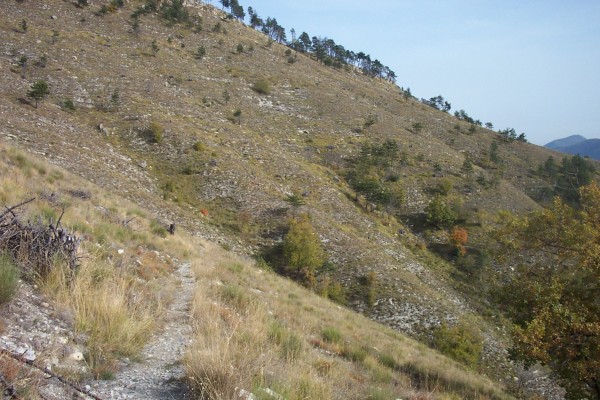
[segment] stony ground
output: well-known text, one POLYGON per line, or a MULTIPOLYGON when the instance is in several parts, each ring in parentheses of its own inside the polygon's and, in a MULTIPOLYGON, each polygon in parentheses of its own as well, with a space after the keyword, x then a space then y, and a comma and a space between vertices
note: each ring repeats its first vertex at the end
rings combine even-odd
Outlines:
MULTIPOLYGON (((130 399, 159 400, 165 399, 182 400, 191 398, 184 381, 185 373, 181 360, 187 345, 190 341, 191 330, 189 315, 190 305, 193 294, 195 281, 189 263, 181 263, 174 276, 180 281, 180 287, 166 314, 165 324, 150 340, 140 355, 139 361, 123 360, 114 380, 94 381, 75 385, 101 399, 120 400, 130 399)), ((85 345, 85 337, 74 333, 71 316, 54 308, 33 286, 23 283, 15 300, 0 313, 5 326, 0 339, 0 348, 12 354, 19 354, 25 359, 34 362, 42 368, 46 368, 60 376, 74 376, 78 374, 85 374, 87 370, 83 356, 85 345)), ((77 390, 38 370, 32 368, 27 379, 30 381, 35 378, 39 392, 43 399, 52 400, 62 400, 68 398, 89 398, 77 390)), ((31 368, 22 365, 18 367, 26 371, 31 368)))
POLYGON ((150 400, 154 399, 158 400, 165 399, 181 400, 190 398, 184 381, 185 371, 181 363, 187 344, 191 341, 190 310, 190 305, 193 295, 195 281, 188 262, 180 265, 176 273, 181 282, 181 287, 177 291, 176 297, 167 312, 165 326, 153 336, 140 355, 141 362, 132 362, 124 361, 121 369, 114 380, 106 381, 96 381, 91 384, 94 393, 103 399, 123 400, 128 399, 150 400))
POLYGON ((70 387, 62 384, 54 379, 44 379, 48 377, 40 371, 25 366, 10 359, 6 353, 21 356, 25 360, 34 362, 42 368, 71 374, 84 370, 82 347, 84 338, 73 333, 71 315, 62 313, 49 304, 39 292, 36 287, 22 282, 15 300, 1 310, 0 317, 4 324, 2 334, 0 338, 0 348, 5 352, 2 356, 3 366, 2 376, 8 381, 11 374, 9 370, 20 370, 14 374, 38 387, 39 392, 44 398, 56 400, 68 398, 77 392, 70 387))
MULTIPOLYGON (((375 271, 381 282, 381 294, 369 316, 398 330, 413 333, 472 312, 468 297, 457 291, 443 273, 416 259, 406 238, 382 227, 376 215, 368 214, 346 198, 344 181, 323 160, 328 153, 344 161, 365 140, 396 139, 410 156, 411 164, 401 170, 406 189, 406 212, 421 212, 428 199, 426 188, 437 181, 432 168, 438 163, 458 189, 462 184, 460 168, 466 154, 483 159, 493 139, 492 133, 458 134, 452 129, 458 122, 448 115, 431 112, 430 108, 398 97, 398 88, 322 67, 302 56, 292 65, 285 60, 283 47, 265 45, 265 38, 237 23, 221 21, 218 11, 202 13, 207 29, 218 22, 227 26, 228 34, 217 34, 206 29, 200 35, 166 26, 154 17, 144 18, 140 35, 132 35, 128 20, 133 7, 102 17, 93 14, 98 7, 78 8, 71 2, 5 2, 0 27, 4 40, 0 48, 0 138, 10 142, 132 200, 166 221, 201 232, 203 237, 251 253, 250 239, 231 238, 223 229, 238 212, 246 212, 259 222, 285 206, 286 195, 309 188, 308 204, 301 210, 312 214, 331 261, 339 267, 334 278, 350 289, 366 272, 375 271), (159 170, 181 171, 185 160, 198 167, 193 176, 173 172, 172 180, 182 185, 189 180, 199 187, 190 197, 199 201, 191 205, 160 200, 166 177, 159 170), (36 79, 48 80, 53 94, 36 109, 19 101, 36 79), (147 145, 135 132, 150 116, 167 128, 162 145, 147 145), (273 94, 259 97, 249 86, 263 74, 273 81, 273 94), (210 209, 213 224, 195 222, 202 218, 187 218, 198 203, 210 209), (369 115, 379 116, 376 126, 359 134, 353 131, 369 115), (118 110, 105 110, 112 91, 119 90, 123 101, 118 110), (243 123, 235 125, 226 118, 236 107, 243 111, 243 123), (201 43, 209 52, 201 63, 190 54, 201 43), (71 98, 78 108, 73 112, 63 111, 60 103, 71 98), (255 49, 244 54, 231 53, 239 42, 255 49), (162 48, 156 56, 147 54, 151 42, 156 39, 162 48), (421 121, 426 127, 419 136, 406 129, 421 121), (34 63, 43 54, 48 56, 48 66, 35 68, 34 63), (199 155, 189 149, 199 140, 207 149, 199 155), (18 63, 24 55, 31 61, 27 71, 21 71, 18 63), (30 26, 27 33, 19 31, 19 23, 26 17, 30 26), (225 89, 233 96, 229 106, 220 100, 225 89), (231 214, 218 220, 217 212, 231 214), (53 32, 60 33, 54 44, 53 32)), ((548 152, 518 143, 500 147, 507 169, 502 189, 463 194, 467 204, 476 204, 478 209, 527 209, 536 205, 515 187, 533 185, 527 169, 547 158, 548 152)), ((128 362, 113 383, 90 383, 105 396, 124 397, 149 384, 147 373, 129 376, 126 371, 155 364, 163 356, 150 346, 139 363, 128 362)), ((358 311, 366 311, 365 301, 357 299, 350 305, 358 311)), ((28 351, 19 340, 8 337, 15 347, 28 351)), ((71 337, 57 347, 79 344, 71 337)), ((272 225, 260 226, 268 235, 272 225)), ((48 329, 58 325, 51 321, 48 329)))

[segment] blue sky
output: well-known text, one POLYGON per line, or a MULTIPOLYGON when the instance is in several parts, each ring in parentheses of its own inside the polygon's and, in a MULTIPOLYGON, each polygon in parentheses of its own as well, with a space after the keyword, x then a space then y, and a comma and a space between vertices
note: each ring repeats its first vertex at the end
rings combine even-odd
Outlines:
POLYGON ((327 37, 355 52, 364 51, 396 72, 399 86, 410 87, 414 96, 426 98, 441 95, 452 104, 452 112, 462 108, 473 118, 492 123, 496 129, 513 128, 519 133, 524 132, 531 143, 541 144, 573 134, 579 134, 589 138, 600 137, 600 0, 508 0, 502 1, 480 0, 344 0, 304 0, 296 1, 238 0, 245 9, 251 5, 261 18, 273 17, 288 31, 293 27, 298 34, 305 30, 310 36, 327 37))

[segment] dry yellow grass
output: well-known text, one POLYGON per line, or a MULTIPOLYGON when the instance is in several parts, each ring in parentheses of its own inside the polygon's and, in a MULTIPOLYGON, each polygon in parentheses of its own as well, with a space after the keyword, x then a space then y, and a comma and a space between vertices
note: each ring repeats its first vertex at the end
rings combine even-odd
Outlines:
POLYGON ((76 274, 67 274, 59 264, 41 286, 57 305, 72 314, 76 329, 88 336, 86 358, 96 376, 110 377, 114 372, 116 358, 124 356, 135 357, 153 330, 159 328, 161 312, 172 297, 176 286, 169 275, 174 258, 189 260, 193 264, 198 286, 193 303, 192 323, 196 333, 184 360, 190 380, 200 399, 228 399, 244 390, 264 397, 271 390, 289 399, 362 399, 369 398, 442 399, 459 398, 498 399, 511 398, 492 383, 417 342, 324 299, 292 282, 269 271, 256 268, 251 260, 232 254, 221 247, 180 231, 174 236, 163 238, 152 235, 151 220, 134 204, 107 194, 90 184, 4 145, 0 145, 2 198, 6 204, 14 204, 28 197, 53 192, 61 202, 59 206, 42 195, 28 211, 28 217, 51 216, 65 208, 65 227, 79 227, 85 239, 83 249, 85 256, 76 274), (66 195, 66 191, 76 187, 91 194, 89 200, 66 195), (169 253, 170 258, 161 259, 152 250, 169 253), (122 225, 134 215, 136 224, 122 225), (137 260, 149 268, 140 270, 137 260))
POLYGON ((237 257, 213 244, 204 243, 194 263, 198 284, 194 305, 195 338, 187 353, 185 361, 191 381, 201 399, 230 399, 245 391, 252 392, 261 399, 266 390, 272 390, 288 399, 318 398, 323 399, 363 399, 367 398, 446 399, 458 398, 497 399, 511 398, 492 383, 419 343, 326 300, 303 288, 270 272, 257 269, 250 260, 237 257))
MULTIPOLYGON (((417 257, 407 249, 411 239, 424 251, 424 243, 417 238, 396 238, 396 231, 404 228, 390 217, 360 211, 343 193, 350 193, 342 177, 341 160, 354 156, 364 141, 394 139, 409 156, 402 171, 404 187, 417 196, 407 200, 407 212, 415 212, 436 178, 430 178, 435 163, 440 164, 457 189, 465 185, 459 170, 466 151, 483 162, 495 134, 483 130, 473 135, 464 134, 469 126, 458 122, 464 132, 448 134, 457 120, 411 100, 403 99, 396 87, 349 72, 323 68, 302 53, 293 65, 287 63, 282 45, 266 46, 265 36, 203 8, 205 31, 197 34, 182 26, 168 27, 154 15, 143 17, 139 35, 131 34, 129 13, 143 1, 132 1, 116 13, 101 17, 93 16, 93 7, 79 8, 67 2, 56 0, 44 2, 7 2, 0 25, 10 56, 0 57, 4 72, 10 70, 19 51, 36 56, 48 54, 47 68, 31 68, 28 79, 52 79, 52 93, 37 111, 18 102, 28 83, 7 72, 2 74, 3 92, 0 96, 6 132, 17 142, 117 192, 142 201, 156 213, 164 210, 194 228, 212 224, 235 241, 236 229, 245 233, 243 245, 272 244, 258 233, 278 231, 282 219, 265 217, 277 212, 287 191, 312 189, 306 206, 319 222, 319 232, 338 245, 327 248, 334 256, 345 259, 332 278, 347 282, 361 276, 363 265, 373 265, 389 283, 402 282, 400 286, 381 287, 382 297, 392 297, 411 291, 444 316, 456 310, 438 288, 429 286, 386 254, 386 250, 400 249, 408 264, 417 257), (163 145, 141 143, 137 130, 153 120, 167 128, 163 145), (256 95, 249 86, 263 77, 270 82, 271 96, 256 95), (108 112, 105 106, 114 89, 120 89, 122 108, 108 112), (25 35, 12 30, 26 12, 31 20, 29 33, 25 35), (67 99, 77 99, 77 111, 65 112, 55 105, 67 99), (255 49, 242 55, 231 54, 238 42, 255 49), (207 56, 200 62, 192 54, 201 44, 207 48, 207 56), (244 225, 235 219, 249 209, 255 219, 244 225), (243 110, 241 125, 226 120, 237 109, 243 110), (155 57, 147 57, 152 39, 162 48, 155 57), (371 114, 378 116, 375 125, 357 132, 371 114), (381 234, 389 239, 387 248, 370 239, 381 234), (416 121, 424 124, 419 136, 408 131, 416 121), (209 31, 217 21, 227 29, 227 34, 209 31), (101 123, 111 131, 106 136, 95 128, 101 123), (232 97, 226 105, 221 96, 226 88, 232 97), (209 218, 198 218, 201 208, 209 209, 209 218), (202 152, 191 148, 200 139, 204 145, 202 152), (54 28, 60 33, 58 43, 51 42, 54 28)), ((350 381, 356 396, 382 397, 395 383, 406 396, 444 396, 432 382, 451 381, 467 382, 473 376, 454 365, 439 373, 444 362, 413 344, 396 345, 399 338, 362 318, 336 308, 269 273, 259 273, 244 261, 241 268, 212 266, 212 280, 221 281, 225 289, 205 288, 211 301, 231 310, 250 301, 252 310, 267 324, 266 334, 280 325, 291 349, 282 350, 283 338, 273 344, 272 360, 284 370, 293 370, 293 378, 281 373, 273 385, 281 391, 308 391, 306 382, 314 382, 317 393, 322 387, 319 377, 331 378, 327 397, 342 398, 350 381), (334 346, 321 340, 322 326, 338 326, 344 342, 334 346), (382 367, 379 352, 390 352, 401 369, 391 372, 382 367), (299 348, 303 369, 291 369, 288 364, 292 348, 299 348), (453 378, 448 371, 461 371, 453 378), (378 343, 389 343, 383 351, 378 343)), ((44 191, 60 193, 63 204, 35 203, 30 215, 57 216, 65 205, 64 225, 72 226, 98 248, 86 248, 105 269, 126 266, 126 276, 103 282, 126 293, 152 291, 152 284, 130 284, 138 278, 164 277, 168 267, 148 261, 141 270, 131 263, 138 249, 168 251, 202 266, 206 260, 195 255, 200 245, 194 238, 164 239, 153 235, 150 217, 139 215, 139 207, 87 185, 82 181, 11 149, 3 153, 15 174, 1 175, 0 199, 9 204, 44 191), (64 189, 84 188, 93 194, 89 202, 64 195, 64 189), (117 248, 126 250, 125 256, 114 255, 117 248), (127 228, 120 223, 135 216, 127 228)), ((501 145, 500 154, 507 164, 502 190, 486 190, 470 195, 472 207, 487 201, 486 211, 515 203, 524 209, 534 204, 511 185, 533 187, 537 180, 527 169, 545 159, 549 152, 518 143, 501 145)), ((143 308, 133 308, 120 315, 138 314, 143 327, 143 308)), ((220 346, 199 340, 197 346, 208 351, 220 346)), ((481 384, 475 376, 472 388, 463 393, 478 393, 481 384)), ((82 316, 90 309, 81 303, 82 316)), ((217 319, 214 329, 223 329, 217 319)), ((159 301, 169 301, 166 293, 159 301)))
POLYGON ((43 291, 56 302, 57 306, 73 316, 74 329, 86 335, 86 360, 95 376, 109 377, 113 372, 117 357, 135 357, 160 322, 163 310, 172 297, 176 284, 170 276, 173 266, 169 259, 162 260, 151 249, 163 249, 165 239, 153 237, 148 231, 151 223, 148 219, 138 216, 136 228, 123 226, 123 222, 135 207, 131 203, 103 193, 88 183, 48 165, 42 161, 6 146, 0 145, 0 168, 2 172, 0 179, 0 198, 3 204, 9 206, 30 198, 37 198, 21 211, 23 220, 41 220, 55 223, 64 210, 61 226, 70 230, 74 228, 78 236, 83 237, 79 267, 74 273, 58 258, 49 276, 37 282, 43 291), (86 193, 90 198, 84 199, 70 195, 75 187, 79 193, 86 193))
POLYGON ((159 296, 159 287, 153 285, 156 292, 146 289, 147 283, 136 281, 134 275, 118 271, 114 266, 96 259, 92 259, 84 263, 72 279, 67 279, 60 267, 55 269, 50 279, 42 284, 47 293, 56 300, 58 306, 73 313, 76 330, 86 334, 86 359, 95 376, 105 378, 116 372, 113 368, 117 357, 135 357, 146 342, 160 319, 161 313, 164 308, 159 296))

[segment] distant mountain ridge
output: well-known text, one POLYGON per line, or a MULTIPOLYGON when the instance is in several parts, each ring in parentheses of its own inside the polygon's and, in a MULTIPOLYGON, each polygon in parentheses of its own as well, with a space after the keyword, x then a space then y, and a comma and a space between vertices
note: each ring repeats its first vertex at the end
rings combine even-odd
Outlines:
POLYGON ((600 139, 588 139, 580 135, 573 135, 571 136, 553 141, 545 145, 545 147, 569 154, 577 154, 595 159, 600 160, 600 139))

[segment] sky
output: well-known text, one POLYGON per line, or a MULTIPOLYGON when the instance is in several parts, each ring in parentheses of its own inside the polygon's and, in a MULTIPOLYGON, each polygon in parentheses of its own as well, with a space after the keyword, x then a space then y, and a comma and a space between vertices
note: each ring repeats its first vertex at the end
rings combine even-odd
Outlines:
POLYGON ((416 98, 429 98, 441 95, 452 104, 451 113, 462 108, 474 119, 493 123, 495 129, 514 128, 518 134, 524 132, 530 142, 541 145, 556 139, 576 134, 591 138, 600 138, 600 0, 590 0, 315 0, 275 1, 259 0, 238 0, 245 10, 251 5, 261 18, 273 17, 286 29, 289 41, 292 27, 299 34, 305 31, 310 35, 330 38, 347 49, 368 54, 374 59, 378 59, 396 73, 398 86, 408 88, 416 98))

